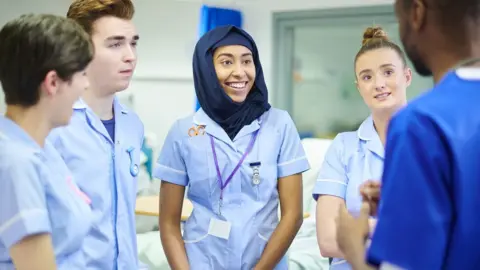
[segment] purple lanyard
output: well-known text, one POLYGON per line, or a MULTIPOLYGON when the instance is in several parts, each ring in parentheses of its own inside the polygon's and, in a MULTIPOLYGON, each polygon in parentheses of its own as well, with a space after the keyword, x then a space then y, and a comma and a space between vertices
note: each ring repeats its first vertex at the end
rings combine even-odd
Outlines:
POLYGON ((220 199, 222 202, 223 198, 223 191, 228 184, 231 180, 242 164, 246 157, 251 151, 256 140, 258 133, 258 129, 253 135, 245 152, 236 166, 232 172, 228 177, 224 183, 222 177, 220 170, 217 157, 215 147, 213 136, 210 136, 211 148, 212 148, 215 165, 216 166, 217 176, 220 188, 220 199))

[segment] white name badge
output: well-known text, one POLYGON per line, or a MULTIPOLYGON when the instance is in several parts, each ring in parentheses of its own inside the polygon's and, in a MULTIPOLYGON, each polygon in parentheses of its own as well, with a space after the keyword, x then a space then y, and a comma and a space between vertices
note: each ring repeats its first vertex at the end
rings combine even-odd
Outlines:
POLYGON ((228 240, 231 229, 231 223, 227 221, 217 220, 219 219, 212 218, 210 221, 208 233, 210 235, 228 240))

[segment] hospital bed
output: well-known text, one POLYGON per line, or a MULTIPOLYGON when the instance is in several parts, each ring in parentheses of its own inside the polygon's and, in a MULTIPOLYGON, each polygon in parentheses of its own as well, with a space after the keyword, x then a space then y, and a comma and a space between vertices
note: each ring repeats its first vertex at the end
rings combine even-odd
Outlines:
MULTIPOLYGON (((303 174, 304 222, 299 232, 293 242, 288 252, 289 264, 289 270, 302 270, 306 269, 319 270, 325 270, 329 269, 328 259, 321 257, 316 238, 315 217, 315 213, 316 203, 313 199, 311 194, 326 151, 332 140, 322 139, 307 138, 302 140, 311 169, 303 174)), ((147 185, 139 178, 139 183, 143 183, 137 201, 137 238, 139 259, 150 267, 151 270, 165 270, 170 269, 163 251, 158 230, 158 201, 159 181, 155 181, 147 185)), ((182 219, 186 220, 191 212, 192 206, 190 202, 186 199, 182 213, 182 219)))

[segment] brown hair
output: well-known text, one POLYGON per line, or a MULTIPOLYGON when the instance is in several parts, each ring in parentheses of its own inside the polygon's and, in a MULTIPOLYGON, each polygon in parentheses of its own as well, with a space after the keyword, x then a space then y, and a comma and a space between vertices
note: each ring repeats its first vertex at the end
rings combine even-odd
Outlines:
POLYGON ((398 54, 402 61, 405 67, 407 63, 405 55, 401 48, 398 45, 388 39, 387 33, 381 28, 382 27, 377 26, 375 27, 369 27, 365 30, 363 35, 362 46, 357 54, 355 58, 355 63, 357 62, 358 58, 366 52, 378 49, 386 48, 393 49, 398 54))
POLYGON ((92 34, 93 24, 99 19, 106 16, 111 16, 116 17, 121 19, 132 20, 135 11, 133 4, 131 0, 73 0, 75 1, 71 4, 67 13, 67 17, 72 19, 76 21, 82 26, 87 33, 92 34))
POLYGON ((90 36, 74 21, 61 16, 49 15, 39 15, 27 14, 10 21, 0 30, 0 79, 5 96, 6 104, 28 107, 36 105, 40 98, 39 88, 48 72, 55 71, 62 80, 69 82, 74 74, 84 70, 93 58, 93 47, 90 36))

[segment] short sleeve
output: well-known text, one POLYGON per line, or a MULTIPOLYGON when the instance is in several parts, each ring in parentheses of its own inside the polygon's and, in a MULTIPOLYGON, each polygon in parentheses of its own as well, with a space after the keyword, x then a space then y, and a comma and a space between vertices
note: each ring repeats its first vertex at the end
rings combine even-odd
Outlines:
POLYGON ((310 169, 310 165, 309 164, 302 144, 300 138, 299 134, 293 121, 288 112, 282 112, 285 114, 282 116, 285 120, 285 126, 283 132, 284 133, 277 164, 277 174, 279 178, 301 173, 310 169))
POLYGON ((177 120, 171 128, 166 138, 160 154, 157 160, 155 168, 153 174, 154 177, 164 181, 179 185, 186 186, 188 185, 188 180, 185 163, 182 155, 181 148, 181 138, 182 138, 179 127, 179 123, 177 120))
POLYGON ((338 197, 345 199, 348 180, 346 174, 346 170, 344 162, 345 148, 342 134, 338 134, 334 139, 327 151, 313 190, 313 196, 316 201, 320 195, 329 195, 338 197))
POLYGON ((1 157, 0 174, 0 204, 2 209, 0 212, 0 242, 9 249, 23 239, 28 236, 41 233, 50 233, 51 229, 46 202, 46 192, 43 184, 41 172, 33 161, 26 159, 13 157, 7 161, 1 157))
POLYGON ((378 221, 367 256, 368 262, 374 265, 390 264, 405 269, 441 269, 444 258, 446 254, 453 215, 452 203, 449 192, 451 183, 449 183, 450 170, 448 146, 443 133, 431 118, 409 111, 403 111, 391 120, 387 137, 385 162, 382 183, 382 195, 379 208, 378 221))

